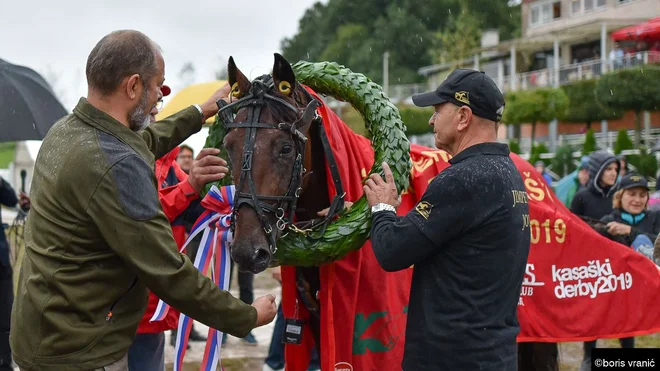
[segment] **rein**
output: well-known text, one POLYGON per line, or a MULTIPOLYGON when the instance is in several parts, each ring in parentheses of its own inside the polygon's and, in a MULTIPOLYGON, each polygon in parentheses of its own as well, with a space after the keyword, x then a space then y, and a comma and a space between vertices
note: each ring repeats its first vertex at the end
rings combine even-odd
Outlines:
POLYGON ((253 81, 250 89, 247 94, 236 101, 228 104, 222 100, 218 100, 219 114, 227 131, 237 128, 245 128, 246 130, 240 177, 237 183, 230 228, 234 234, 238 209, 244 204, 253 208, 259 217, 262 228, 267 237, 271 254, 276 252, 276 231, 291 231, 304 234, 309 237, 309 233, 320 229, 319 238, 324 233, 331 220, 343 209, 345 196, 339 175, 336 162, 323 126, 321 117, 316 110, 321 105, 313 96, 298 84, 296 91, 303 91, 309 102, 306 107, 301 109, 274 95, 274 83, 271 75, 263 75, 253 81), (333 199, 327 216, 320 221, 316 220, 297 225, 293 222, 295 214, 297 202, 302 191, 303 176, 306 171, 304 166, 306 143, 308 139, 299 129, 310 122, 319 126, 321 138, 333 181, 337 192, 333 199), (256 137, 258 129, 278 129, 289 133, 296 144, 295 148, 297 152, 287 193, 281 196, 258 195, 252 175, 252 168, 256 137), (297 119, 291 123, 260 123, 261 110, 269 101, 296 113, 297 119), (234 114, 243 108, 247 109, 247 120, 242 122, 234 122, 234 114), (277 220, 275 229, 271 226, 266 214, 274 214, 277 220), (249 193, 242 192, 244 182, 247 182, 249 193))

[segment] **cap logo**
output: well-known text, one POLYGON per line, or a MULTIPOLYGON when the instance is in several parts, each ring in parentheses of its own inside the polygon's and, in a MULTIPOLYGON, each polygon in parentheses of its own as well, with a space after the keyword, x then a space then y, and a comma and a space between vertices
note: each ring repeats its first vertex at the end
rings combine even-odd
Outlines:
POLYGON ((638 176, 631 176, 630 179, 634 182, 638 182, 642 180, 642 177, 638 176))
POLYGON ((425 201, 420 201, 417 205, 415 209, 421 216, 428 220, 433 206, 429 203, 425 201))
POLYGON ((455 93, 455 99, 458 101, 469 105, 470 104, 469 97, 469 93, 465 91, 460 91, 455 93))

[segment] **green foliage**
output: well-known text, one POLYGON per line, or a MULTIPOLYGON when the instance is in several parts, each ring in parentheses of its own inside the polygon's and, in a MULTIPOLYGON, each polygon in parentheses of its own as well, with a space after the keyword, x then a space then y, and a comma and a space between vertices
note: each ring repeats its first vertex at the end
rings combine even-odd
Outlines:
POLYGON ((408 136, 413 135, 417 135, 430 133, 433 131, 428 122, 434 111, 433 108, 424 108, 404 107, 399 109, 399 113, 403 122, 406 126, 406 133, 408 136))
POLYGON ((636 172, 646 177, 651 177, 655 179, 658 168, 657 160, 653 154, 649 154, 646 148, 642 146, 640 149, 640 155, 630 155, 626 156, 628 163, 636 168, 636 172))
POLYGON ((568 99, 568 106, 561 120, 570 122, 585 123, 589 125, 593 122, 605 120, 613 120, 621 118, 623 112, 619 110, 614 110, 610 107, 603 106, 596 98, 595 92, 596 86, 596 80, 592 79, 588 80, 582 80, 560 87, 565 93, 568 99))
MULTIPOLYGON (((299 30, 293 37, 282 40, 281 46, 284 56, 289 60, 325 60, 338 62, 364 74, 378 83, 382 83, 382 56, 385 51, 390 51, 389 67, 391 84, 402 84, 422 81, 423 77, 417 73, 418 68, 438 62, 432 58, 435 49, 434 36, 445 31, 456 20, 449 22, 464 7, 474 10, 472 14, 478 29, 499 29, 501 41, 520 35, 520 5, 508 6, 509 0, 429 0, 425 1, 411 0, 329 0, 324 4, 318 2, 309 8, 299 21, 299 30)), ((466 32, 470 39, 474 39, 476 33, 466 32)), ((448 59, 455 60, 457 56, 449 55, 448 59)))
POLYGON ((616 141, 614 147, 614 152, 615 154, 619 154, 624 150, 632 149, 635 147, 634 146, 625 129, 620 129, 618 132, 616 141))
POLYGON ((549 88, 540 88, 531 90, 518 91, 513 94, 509 94, 509 100, 507 100, 507 106, 504 114, 507 118, 507 123, 515 124, 526 123, 548 122, 562 115, 565 111, 568 104, 568 99, 565 93, 561 89, 549 88))
POLYGON ((551 159, 552 170, 561 177, 563 177, 571 173, 577 168, 574 162, 573 155, 574 149, 570 145, 566 144, 558 147, 555 152, 555 157, 551 159))
POLYGON ((0 168, 5 169, 3 168, 8 168, 9 164, 14 161, 15 155, 15 149, 16 145, 15 142, 7 142, 3 143, 0 143, 0 168))
POLYGON ((589 129, 586 134, 585 137, 585 141, 583 145, 582 152, 583 155, 587 155, 597 150, 598 149, 595 136, 593 130, 589 129))
POLYGON ((503 121, 507 123, 515 124, 532 123, 532 143, 534 142, 536 125, 539 122, 548 122, 563 115, 568 105, 568 99, 563 90, 555 88, 538 88, 538 89, 519 91, 512 94, 508 94, 507 106, 504 113, 503 121))
POLYGON ((544 153, 549 153, 549 150, 545 144, 541 143, 540 143, 533 146, 530 155, 529 161, 532 165, 538 161, 540 160, 544 162, 546 166, 547 166, 549 162, 548 159, 541 159, 540 155, 544 153))
POLYGON ((472 51, 480 46, 481 32, 481 24, 474 12, 470 12, 467 0, 460 0, 460 10, 457 16, 451 15, 443 31, 437 32, 434 36, 437 46, 433 52, 435 61, 439 62, 443 56, 445 60, 455 63, 453 67, 460 67, 460 62, 470 57, 474 54, 472 51))
POLYGON ((595 92, 597 99, 603 106, 624 111, 632 110, 636 112, 647 111, 655 111, 660 110, 660 84, 656 83, 660 80, 660 67, 648 65, 641 68, 620 69, 602 76, 597 80, 595 92))
POLYGON ((508 144, 509 146, 510 152, 517 154, 521 154, 522 152, 520 146, 519 140, 511 139, 508 144))
POLYGON ((643 111, 656 111, 660 110, 660 84, 656 83, 660 80, 660 66, 647 65, 640 68, 633 68, 621 69, 604 75, 599 78, 596 85, 596 96, 598 100, 602 105, 616 110, 627 111, 633 111, 636 113, 635 124, 635 146, 639 148, 641 141, 641 122, 640 113, 643 111))

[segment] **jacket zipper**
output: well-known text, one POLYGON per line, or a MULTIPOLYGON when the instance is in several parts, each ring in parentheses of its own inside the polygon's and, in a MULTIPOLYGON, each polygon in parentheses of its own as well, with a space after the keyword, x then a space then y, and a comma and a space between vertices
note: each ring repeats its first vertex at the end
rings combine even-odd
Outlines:
POLYGON ((106 322, 110 321, 113 315, 113 310, 116 305, 135 287, 138 281, 138 279, 136 276, 129 287, 120 298, 115 301, 110 307, 108 312, 106 316, 106 322))

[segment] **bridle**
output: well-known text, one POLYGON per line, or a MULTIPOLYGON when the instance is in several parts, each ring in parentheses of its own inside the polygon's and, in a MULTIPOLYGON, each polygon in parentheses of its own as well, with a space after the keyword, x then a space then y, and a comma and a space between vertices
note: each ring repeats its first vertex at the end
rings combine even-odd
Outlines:
POLYGON ((331 219, 343 209, 343 200, 344 194, 339 177, 336 164, 324 130, 320 130, 324 147, 337 193, 333 200, 327 217, 320 223, 313 222, 304 229, 297 228, 294 222, 296 205, 302 190, 303 179, 307 137, 298 129, 310 122, 323 128, 321 116, 316 112, 321 103, 302 87, 291 92, 303 91, 309 102, 306 107, 300 109, 283 99, 273 94, 275 88, 272 76, 264 75, 252 81, 250 89, 244 96, 228 104, 223 100, 218 101, 219 113, 227 131, 237 128, 245 128, 246 132, 242 158, 240 175, 236 187, 230 230, 234 233, 237 213, 241 206, 245 204, 253 208, 256 212, 268 241, 271 255, 276 252, 276 232, 288 230, 305 234, 322 226, 323 232, 331 219), (296 154, 290 181, 286 194, 281 196, 258 195, 252 175, 252 167, 257 129, 280 129, 290 134, 295 143, 296 154), (262 109, 269 100, 295 113, 297 119, 293 122, 276 124, 259 122, 262 109), (243 108, 247 109, 246 121, 234 123, 234 113, 243 108), (274 214, 277 220, 275 230, 265 215, 269 213, 274 214), (247 182, 249 193, 242 192, 243 182, 247 182))

